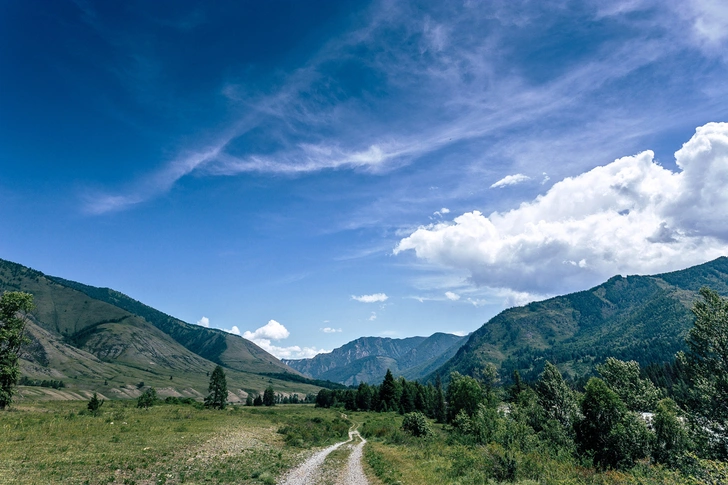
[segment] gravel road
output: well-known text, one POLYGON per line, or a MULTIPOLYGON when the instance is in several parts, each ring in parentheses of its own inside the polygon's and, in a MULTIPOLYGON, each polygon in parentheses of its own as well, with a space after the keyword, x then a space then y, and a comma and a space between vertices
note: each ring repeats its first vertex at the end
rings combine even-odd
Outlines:
POLYGON ((346 469, 343 474, 344 478, 343 484, 350 485, 368 485, 368 481, 363 470, 361 460, 363 452, 363 447, 366 442, 356 429, 349 430, 349 439, 335 444, 316 453, 299 466, 291 471, 282 478, 281 485, 309 485, 321 482, 321 468, 326 458, 329 454, 343 445, 353 442, 356 436, 361 440, 353 449, 349 457, 346 469))

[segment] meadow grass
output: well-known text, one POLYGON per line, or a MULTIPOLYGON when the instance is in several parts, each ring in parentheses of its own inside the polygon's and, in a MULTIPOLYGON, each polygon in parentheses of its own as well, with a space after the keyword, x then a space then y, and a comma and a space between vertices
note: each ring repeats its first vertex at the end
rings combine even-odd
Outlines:
POLYGON ((450 441, 445 426, 432 423, 433 434, 426 438, 416 438, 400 430, 402 417, 393 413, 351 413, 352 419, 363 423, 360 429, 368 441, 365 451, 365 460, 370 472, 387 485, 492 485, 502 483, 525 485, 622 485, 633 484, 650 485, 654 484, 677 485, 704 483, 663 467, 642 463, 628 471, 612 471, 600 472, 584 463, 580 463, 570 457, 556 457, 538 453, 511 455, 497 445, 467 446, 450 441), (514 478, 498 480, 508 466, 513 467, 514 478))
POLYGON ((190 405, 162 404, 146 409, 137 409, 135 401, 107 401, 96 416, 86 412, 86 401, 54 401, 21 405, 0 414, 0 484, 27 484, 50 483, 87 484, 275 483, 275 478, 304 458, 306 448, 340 441, 342 420, 338 412, 305 405, 278 406, 270 408, 229 407, 223 411, 209 410, 190 405), (304 429, 308 433, 297 433, 293 439, 295 446, 285 445, 289 432, 304 429))

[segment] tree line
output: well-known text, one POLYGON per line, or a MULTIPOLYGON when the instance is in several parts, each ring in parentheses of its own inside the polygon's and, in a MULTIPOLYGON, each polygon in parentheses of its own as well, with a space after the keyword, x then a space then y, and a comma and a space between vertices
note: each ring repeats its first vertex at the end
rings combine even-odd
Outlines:
POLYGON ((348 410, 369 411, 392 411, 407 415, 419 413, 447 425, 449 440, 466 445, 487 445, 502 450, 502 460, 510 461, 515 471, 519 459, 538 453, 589 460, 599 469, 627 469, 644 459, 693 474, 699 459, 728 460, 728 301, 709 289, 703 288, 693 308, 695 322, 686 339, 687 351, 678 353, 672 363, 641 368, 637 362, 608 358, 595 368, 596 374, 579 390, 566 381, 557 366, 547 361, 536 381, 526 384, 516 370, 512 376, 513 385, 503 386, 494 365, 490 364, 478 371, 474 377, 452 372, 445 390, 439 382, 425 384, 395 378, 389 370, 380 385, 360 384, 357 389, 337 390, 322 389, 317 395, 316 405, 320 407, 340 406, 348 410))

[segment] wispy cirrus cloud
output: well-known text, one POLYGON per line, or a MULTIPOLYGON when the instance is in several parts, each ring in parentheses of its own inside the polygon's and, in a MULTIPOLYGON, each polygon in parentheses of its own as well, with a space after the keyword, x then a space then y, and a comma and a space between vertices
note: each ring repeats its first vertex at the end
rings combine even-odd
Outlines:
MULTIPOLYGON (((161 169, 116 192, 97 191, 85 193, 85 211, 94 214, 126 209, 167 191, 185 176, 227 176, 249 173, 297 175, 325 170, 361 170, 373 173, 386 172, 463 141, 487 138, 510 141, 510 133, 545 121, 562 128, 554 142, 571 138, 583 127, 582 119, 596 119, 591 113, 599 111, 608 122, 591 125, 594 139, 616 136, 621 125, 614 118, 640 120, 630 126, 631 134, 655 130, 654 124, 614 108, 607 87, 681 51, 686 45, 665 40, 676 20, 663 13, 648 34, 595 47, 598 54, 583 61, 539 73, 541 80, 519 68, 504 70, 502 51, 508 48, 510 28, 535 30, 537 35, 548 35, 543 7, 531 3, 529 9, 470 5, 465 8, 445 12, 435 9, 420 11, 404 3, 374 3, 360 26, 325 43, 317 54, 289 73, 270 91, 255 91, 231 77, 219 92, 241 116, 209 141, 183 151, 161 169), (258 150, 249 138, 259 131, 275 143, 275 149, 258 150), (343 68, 355 70, 371 82, 363 86, 337 75, 343 68), (584 100, 594 100, 591 110, 583 110, 584 100), (473 29, 487 33, 482 36, 469 36, 473 29), (530 11, 528 16, 514 14, 519 11, 530 11)), ((707 24, 707 13, 692 17, 695 25, 707 24)), ((621 15, 640 6, 609 11, 610 16, 621 15)), ((723 11, 720 7, 704 7, 698 12, 723 11)), ((720 32, 710 24, 705 32, 720 32)), ((601 13, 595 8, 593 14, 595 18, 601 13)))

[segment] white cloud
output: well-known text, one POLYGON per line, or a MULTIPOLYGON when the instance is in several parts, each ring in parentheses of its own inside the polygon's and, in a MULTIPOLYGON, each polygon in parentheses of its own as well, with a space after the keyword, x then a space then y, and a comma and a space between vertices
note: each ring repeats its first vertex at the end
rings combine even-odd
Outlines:
POLYGON ((383 293, 376 293, 376 294, 356 296, 352 295, 351 299, 364 303, 370 303, 383 302, 387 300, 388 296, 383 293))
POLYGON ((450 209, 446 208, 442 208, 440 211, 441 214, 446 214, 450 213, 450 209))
POLYGON ((341 330, 343 329, 339 328, 323 327, 325 328, 320 328, 320 332, 321 331, 325 333, 339 333, 343 331, 341 330))
MULTIPOLYGON (((274 320, 270 320, 267 324, 259 328, 252 332, 246 330, 243 334, 242 337, 253 342, 264 350, 278 358, 285 359, 296 359, 313 357, 315 354, 330 352, 325 350, 312 347, 308 347, 292 346, 284 347, 273 345, 272 341, 287 339, 291 334, 285 326, 274 320)), ((239 335, 240 333, 237 327, 233 327, 232 333, 239 335)))
POLYGON ((722 41, 728 37, 728 4, 723 0, 693 0, 688 2, 693 15, 693 29, 698 38, 711 45, 719 45, 722 41))
POLYGON ((531 179, 529 177, 522 174, 515 174, 513 175, 508 175, 505 177, 492 184, 489 188, 502 188, 504 187, 518 184, 531 179))
POLYGON ((368 319, 369 321, 373 321, 376 320, 377 316, 376 312, 372 312, 369 318, 368 319))
POLYGON ((457 330, 459 331, 454 331, 448 332, 457 336, 463 337, 469 333, 461 330, 457 330))
POLYGON ((197 325, 205 327, 209 327, 210 326, 210 322, 208 317, 202 316, 201 319, 196 322, 197 325))
POLYGON ((231 329, 227 330, 228 329, 222 329, 225 331, 232 334, 237 335, 241 335, 241 333, 238 327, 237 326, 233 326, 231 329))
POLYGON ((417 257, 442 266, 468 271, 473 282, 484 286, 507 288, 520 292, 545 294, 588 287, 615 274, 654 273, 673 270, 703 262, 728 253, 728 151, 728 123, 710 123, 697 129, 695 134, 675 155, 680 172, 673 172, 659 165, 650 151, 623 158, 554 184, 545 194, 508 212, 485 215, 478 211, 463 214, 450 223, 444 222, 421 227, 399 242, 393 253, 414 249, 417 257))
POLYGON ((460 295, 450 291, 445 292, 445 294, 446 298, 452 301, 456 301, 460 299, 460 295))
POLYGON ((243 334, 243 337, 249 340, 265 339, 274 340, 279 340, 287 338, 290 334, 286 327, 274 320, 270 320, 267 324, 257 329, 253 332, 247 331, 243 334))

